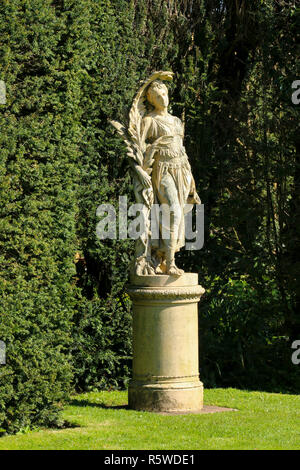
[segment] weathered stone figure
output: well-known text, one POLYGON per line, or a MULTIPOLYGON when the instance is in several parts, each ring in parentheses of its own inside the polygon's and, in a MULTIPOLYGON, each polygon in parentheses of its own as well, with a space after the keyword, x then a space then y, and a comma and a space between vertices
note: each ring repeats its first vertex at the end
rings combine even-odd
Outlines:
POLYGON ((162 232, 167 236, 161 236, 157 244, 152 239, 152 252, 156 249, 156 259, 158 258, 159 264, 156 268, 156 273, 164 273, 172 275, 183 275, 183 270, 178 269, 175 264, 175 254, 185 243, 184 216, 186 203, 201 203, 196 191, 190 165, 183 145, 184 127, 180 119, 168 113, 168 89, 162 82, 154 81, 148 88, 146 96, 148 101, 155 109, 143 119, 142 132, 142 139, 153 144, 154 156, 152 175, 152 181, 154 192, 155 202, 162 205, 163 220, 168 221, 162 232), (168 212, 167 207, 171 213, 163 213, 168 212))
POLYGON ((199 204, 200 200, 196 192, 194 180, 191 172, 191 168, 183 145, 184 127, 180 119, 171 115, 168 111, 168 90, 166 86, 161 80, 171 80, 173 74, 169 72, 156 72, 142 86, 136 96, 129 115, 129 125, 127 130, 117 122, 111 121, 123 137, 127 145, 132 162, 135 192, 137 202, 144 204, 144 220, 145 232, 136 244, 135 273, 139 275, 156 274, 182 275, 183 271, 175 266, 175 254, 185 243, 184 216, 186 210, 190 210, 192 206, 186 206, 186 204, 199 204), (150 229, 150 213, 153 203, 160 206, 161 216, 162 221, 159 225, 159 213, 152 212, 152 222, 154 217, 160 229, 158 238, 152 239, 150 229))

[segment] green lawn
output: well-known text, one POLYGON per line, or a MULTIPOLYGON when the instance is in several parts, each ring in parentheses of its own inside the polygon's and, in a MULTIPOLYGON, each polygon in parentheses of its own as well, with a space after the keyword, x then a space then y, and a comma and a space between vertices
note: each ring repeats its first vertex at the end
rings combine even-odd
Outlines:
POLYGON ((205 404, 223 406, 238 409, 238 411, 223 412, 211 414, 193 415, 163 415, 145 412, 139 412, 126 409, 127 399, 127 392, 107 392, 87 393, 76 396, 71 404, 65 408, 64 418, 77 426, 60 430, 38 430, 12 436, 0 437, 0 449, 104 449, 109 450, 122 449, 127 450, 138 449, 161 450, 232 449, 300 449, 300 396, 242 391, 234 389, 213 389, 205 391, 205 404))

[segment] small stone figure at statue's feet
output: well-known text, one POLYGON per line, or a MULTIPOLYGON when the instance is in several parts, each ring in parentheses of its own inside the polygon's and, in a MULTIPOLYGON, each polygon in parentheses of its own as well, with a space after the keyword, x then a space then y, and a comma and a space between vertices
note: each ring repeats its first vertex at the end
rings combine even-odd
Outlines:
POLYGON ((167 268, 166 264, 166 260, 165 259, 161 259, 159 263, 157 265, 155 271, 156 274, 166 274, 167 268))
POLYGON ((135 273, 140 276, 145 275, 155 275, 155 269, 151 261, 152 260, 150 260, 143 256, 142 256, 138 258, 135 263, 135 273))

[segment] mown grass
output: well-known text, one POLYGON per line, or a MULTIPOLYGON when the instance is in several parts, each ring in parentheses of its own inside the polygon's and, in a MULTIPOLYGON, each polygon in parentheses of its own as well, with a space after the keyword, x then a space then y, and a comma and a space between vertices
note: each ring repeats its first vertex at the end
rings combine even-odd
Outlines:
POLYGON ((115 450, 119 449, 130 450, 137 449, 164 450, 229 449, 300 449, 300 396, 260 392, 251 392, 232 389, 213 389, 205 391, 205 404, 234 408, 238 410, 211 414, 185 415, 165 415, 127 410, 127 392, 96 392, 77 395, 64 411, 64 418, 75 426, 59 430, 51 429, 42 429, 0 438, 0 449, 96 449, 115 450))

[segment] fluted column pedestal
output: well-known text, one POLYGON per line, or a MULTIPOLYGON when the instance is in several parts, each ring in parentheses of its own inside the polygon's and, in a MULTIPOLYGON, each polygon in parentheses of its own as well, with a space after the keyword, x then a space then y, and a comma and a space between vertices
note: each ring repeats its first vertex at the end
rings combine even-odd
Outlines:
POLYGON ((198 283, 198 275, 194 273, 186 273, 179 277, 163 275, 155 276, 136 276, 131 279, 131 284, 127 290, 133 301, 133 378, 129 386, 129 408, 139 410, 162 412, 198 412, 203 406, 203 386, 199 379, 198 360, 198 321, 197 304, 205 291, 198 283))

